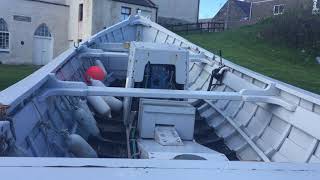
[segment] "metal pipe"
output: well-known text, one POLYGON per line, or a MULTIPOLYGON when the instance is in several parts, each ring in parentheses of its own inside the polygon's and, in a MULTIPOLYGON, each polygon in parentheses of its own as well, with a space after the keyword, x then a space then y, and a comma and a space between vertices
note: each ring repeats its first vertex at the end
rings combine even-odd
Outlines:
POLYGON ((129 54, 125 52, 105 52, 101 53, 93 52, 86 52, 79 55, 80 60, 81 59, 86 58, 105 58, 109 57, 118 58, 128 58, 129 56, 129 54))
POLYGON ((127 88, 105 87, 97 87, 89 86, 86 88, 64 88, 66 87, 58 88, 48 89, 41 97, 45 99, 46 97, 53 96, 104 96, 127 97, 153 98, 168 99, 172 98, 185 99, 196 99, 219 100, 228 100, 241 101, 243 96, 236 92, 217 92, 199 91, 177 90, 167 90, 153 89, 131 88, 127 88))
POLYGON ((169 99, 173 98, 178 99, 192 99, 215 100, 244 101, 267 103, 279 105, 285 108, 290 111, 296 111, 296 105, 293 105, 277 97, 277 91, 272 83, 267 89, 258 91, 256 90, 242 90, 239 92, 225 92, 203 91, 175 90, 154 89, 132 88, 103 87, 88 86, 82 82, 69 82, 63 81, 56 79, 55 75, 51 73, 47 86, 47 88, 39 98, 40 101, 44 101, 47 97, 54 96, 104 96, 127 97, 154 98, 165 99, 169 99))

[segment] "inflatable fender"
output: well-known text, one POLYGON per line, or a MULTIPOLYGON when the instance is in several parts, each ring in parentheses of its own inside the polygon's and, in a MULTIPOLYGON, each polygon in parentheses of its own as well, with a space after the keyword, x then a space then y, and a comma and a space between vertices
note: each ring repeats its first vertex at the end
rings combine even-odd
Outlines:
POLYGON ((80 126, 80 128, 87 132, 90 135, 95 136, 99 136, 100 134, 100 130, 98 129, 96 121, 92 115, 90 111, 89 112, 85 110, 82 108, 76 108, 78 109, 74 110, 73 115, 74 119, 77 121, 80 126))
POLYGON ((95 63, 95 65, 100 67, 102 69, 106 76, 107 76, 107 72, 104 65, 103 64, 100 60, 96 60, 95 63))
POLYGON ((106 103, 102 97, 98 96, 88 96, 87 99, 89 103, 99 115, 103 116, 107 116, 107 117, 111 118, 111 110, 110 106, 106 103))
MULTIPOLYGON (((102 97, 106 103, 110 106, 111 110, 115 111, 116 112, 120 112, 122 109, 123 105, 122 101, 121 101, 118 99, 114 97, 110 96, 102 96, 102 97)), ((95 80, 91 79, 91 82, 93 86, 102 87, 106 87, 101 81, 97 80, 95 80)))
POLYGON ((70 152, 75 156, 81 158, 96 158, 98 157, 97 154, 93 148, 80 136, 76 134, 69 134, 71 135, 67 135, 66 140, 67 147, 69 151, 70 152))

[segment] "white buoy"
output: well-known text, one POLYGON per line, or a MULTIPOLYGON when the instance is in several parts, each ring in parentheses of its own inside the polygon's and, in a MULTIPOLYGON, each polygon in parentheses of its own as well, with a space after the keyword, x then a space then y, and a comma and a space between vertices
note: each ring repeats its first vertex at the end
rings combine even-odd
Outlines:
POLYGON ((68 150, 75 156, 77 157, 84 158, 96 158, 98 157, 97 154, 93 148, 80 136, 76 134, 71 134, 66 136, 66 142, 68 150))
POLYGON ((118 99, 114 97, 110 96, 103 96, 103 98, 105 101, 110 107, 112 111, 119 112, 122 110, 122 106, 123 106, 122 102, 118 99))
MULTIPOLYGON (((110 106, 111 110, 116 112, 120 112, 123 106, 123 102, 118 99, 114 97, 110 96, 102 96, 102 97, 106 103, 110 106)), ((95 80, 91 79, 91 82, 93 86, 102 87, 106 87, 101 81, 97 80, 95 80)))
POLYGON ((106 76, 107 76, 107 72, 103 64, 100 60, 96 60, 95 63, 96 66, 98 66, 102 69, 106 76))
POLYGON ((84 109, 85 111, 90 112, 92 113, 90 114, 92 114, 95 115, 93 114, 88 106, 87 101, 88 100, 84 100, 80 99, 78 102, 78 106, 84 109))
POLYGON ((81 130, 82 129, 90 135, 97 137, 100 136, 100 131, 97 125, 96 121, 90 111, 89 112, 84 109, 80 107, 75 110, 74 110, 73 114, 73 118, 77 121, 80 126, 81 130))
POLYGON ((98 96, 88 96, 87 99, 90 104, 98 114, 102 116, 106 116, 110 118, 111 118, 111 110, 110 106, 106 103, 102 97, 98 96))

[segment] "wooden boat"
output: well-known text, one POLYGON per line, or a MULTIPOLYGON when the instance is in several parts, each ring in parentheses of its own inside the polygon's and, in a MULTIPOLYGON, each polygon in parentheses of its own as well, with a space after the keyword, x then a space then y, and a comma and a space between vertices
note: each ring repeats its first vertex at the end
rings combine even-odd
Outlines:
MULTIPOLYGON (((190 173, 190 177, 199 177, 210 178, 215 171, 217 177, 234 178, 265 179, 272 175, 275 179, 283 177, 314 179, 319 178, 319 166, 315 163, 320 162, 320 96, 262 75, 232 63, 192 43, 144 17, 132 15, 130 18, 98 33, 87 41, 66 51, 50 63, 16 84, 0 92, 0 153, 3 157, 0 161, 0 174, 7 174, 6 167, 16 168, 31 167, 80 167, 87 166, 108 168, 109 177, 117 177, 121 167, 128 167, 121 172, 130 172, 131 168, 150 168, 152 176, 161 177, 155 171, 168 166, 167 173, 178 169, 191 168, 187 173, 176 171, 176 177, 182 177, 190 173), (93 66, 103 67, 109 73, 102 85, 88 82, 85 76, 86 70, 93 66), (112 98, 120 107, 104 99, 107 97, 112 98), (231 168, 240 173, 238 178, 235 173, 230 173, 231 168), (253 172, 257 167, 262 168, 262 172, 253 172), (224 166, 225 171, 216 171, 224 166), (44 158, 39 161, 33 157, 44 158), (240 169, 249 171, 248 175, 240 169), (205 171, 203 175, 197 169, 205 171), (177 158, 183 161, 172 161, 177 158), (81 160, 77 158, 93 158, 81 160), (307 176, 311 171, 313 176, 307 176), (110 109, 105 108, 106 103, 110 109)), ((139 170, 127 177, 133 178, 140 173, 147 174, 139 170)), ((55 174, 54 178, 68 178, 60 174, 55 174)), ((34 172, 44 173, 46 169, 34 170, 34 172)), ((80 173, 90 173, 89 168, 80 173)), ((97 171, 96 177, 102 173, 97 171)))

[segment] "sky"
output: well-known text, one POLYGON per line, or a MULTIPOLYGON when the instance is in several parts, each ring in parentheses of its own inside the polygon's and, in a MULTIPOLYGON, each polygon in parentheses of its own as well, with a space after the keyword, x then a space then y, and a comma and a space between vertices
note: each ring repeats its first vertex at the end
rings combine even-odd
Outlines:
POLYGON ((207 18, 211 18, 217 13, 227 0, 200 0, 200 19, 207 18))

